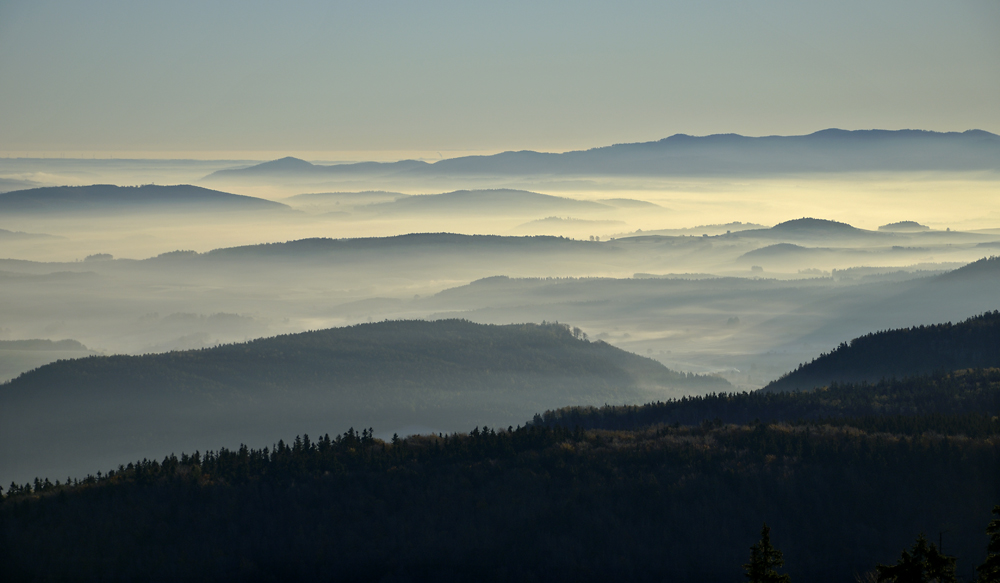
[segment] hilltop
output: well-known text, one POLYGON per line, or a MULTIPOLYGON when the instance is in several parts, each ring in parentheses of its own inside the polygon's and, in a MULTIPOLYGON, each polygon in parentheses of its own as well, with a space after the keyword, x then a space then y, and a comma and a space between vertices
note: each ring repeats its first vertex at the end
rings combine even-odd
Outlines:
POLYGON ((891 223, 879 226, 878 231, 901 232, 921 232, 930 230, 930 228, 915 221, 898 221, 900 222, 891 223))
POLYGON ((817 233, 855 234, 862 231, 846 223, 831 220, 811 218, 802 218, 793 220, 786 221, 773 226, 770 230, 775 233, 788 234, 817 233))
POLYGON ((286 205, 268 200, 218 191, 190 185, 162 186, 158 185, 126 186, 104 185, 47 187, 0 193, 0 212, 11 213, 62 213, 95 212, 108 213, 159 210, 207 211, 220 210, 288 210, 286 205))
POLYGON ((171 258, 211 260, 274 258, 343 258, 347 253, 392 251, 397 254, 404 255, 432 250, 439 252, 472 253, 519 253, 529 250, 571 252, 612 252, 616 250, 584 241, 552 236, 525 236, 467 235, 448 233, 413 233, 404 235, 345 239, 315 238, 214 249, 205 253, 165 254, 146 261, 154 261, 171 258))
POLYGON ((758 239, 775 239, 789 241, 842 241, 846 242, 864 240, 888 240, 894 235, 887 233, 860 229, 849 224, 831 220, 811 218, 801 218, 780 223, 769 228, 740 230, 728 235, 731 238, 758 239))
POLYGON ((518 215, 550 212, 611 211, 615 207, 595 202, 584 201, 520 190, 504 189, 492 189, 488 190, 462 190, 439 194, 410 196, 392 201, 367 205, 367 210, 384 214, 423 213, 439 213, 456 212, 482 214, 493 214, 497 213, 518 215))
MULTIPOLYGON (((935 372, 947 372, 969 368, 1000 367, 1000 312, 988 312, 956 324, 948 323, 872 333, 841 344, 837 349, 821 356, 766 386, 763 391, 798 391, 827 386, 835 382, 877 381, 886 378, 911 376, 935 372)), ((966 267, 941 277, 952 276, 966 267)))
POLYGON ((0 439, 10 446, 0 452, 4 474, 47 473, 62 467, 76 468, 102 460, 170 452, 169 448, 194 448, 200 443, 239 441, 264 444, 301 427, 345 429, 351 424, 377 426, 380 432, 404 432, 407 426, 451 431, 472 424, 513 424, 545 409, 568 404, 639 403, 655 396, 725 389, 730 385, 722 379, 675 373, 653 360, 622 351, 602 342, 590 342, 565 326, 555 324, 491 326, 457 320, 385 322, 286 335, 205 349, 133 356, 100 356, 55 362, 26 373, 0 387, 0 439))

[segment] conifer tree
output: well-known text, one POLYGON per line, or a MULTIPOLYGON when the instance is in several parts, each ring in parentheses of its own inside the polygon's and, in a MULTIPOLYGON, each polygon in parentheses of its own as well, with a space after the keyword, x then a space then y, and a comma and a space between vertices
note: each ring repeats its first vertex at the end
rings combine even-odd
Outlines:
POLYGON ((791 577, 787 574, 779 574, 776 569, 782 567, 784 563, 782 552, 771 545, 769 534, 770 529, 765 522, 761 532, 761 540, 752 546, 750 561, 743 565, 746 572, 746 576, 751 583, 789 583, 791 577))
POLYGON ((977 568, 978 574, 978 583, 1000 583, 1000 505, 993 507, 993 514, 998 516, 990 522, 985 532, 989 537, 989 542, 987 548, 987 557, 984 563, 977 568))
POLYGON ((896 565, 876 565, 877 581, 881 582, 904 583, 956 583, 955 564, 955 558, 942 554, 933 543, 929 543, 922 532, 918 537, 911 551, 904 550, 896 565))

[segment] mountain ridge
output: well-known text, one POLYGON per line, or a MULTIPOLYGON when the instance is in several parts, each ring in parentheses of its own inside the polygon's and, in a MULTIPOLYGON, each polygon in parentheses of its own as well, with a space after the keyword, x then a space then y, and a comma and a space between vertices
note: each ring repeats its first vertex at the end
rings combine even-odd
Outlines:
MULTIPOLYGON (((835 383, 856 382, 876 382, 884 379, 976 368, 1000 367, 1000 310, 974 316, 957 324, 947 323, 880 331, 857 337, 770 383, 761 390, 765 392, 789 392, 815 389, 835 383)), ((937 277, 941 279, 956 272, 951 272, 937 277)))
MULTIPOLYGON (((703 136, 676 134, 656 141, 615 144, 559 153, 538 152, 530 150, 508 151, 495 154, 458 157, 429 163, 415 160, 404 160, 388 163, 366 162, 325 166, 309 165, 308 174, 356 174, 442 177, 452 175, 594 175, 609 174, 662 175, 797 172, 970 170, 1000 170, 1000 136, 976 129, 959 132, 937 132, 926 130, 847 130, 830 128, 809 134, 792 136, 744 136, 737 134, 714 134, 703 136)), ((206 176, 205 180, 269 174, 269 164, 290 159, 285 158, 242 169, 221 170, 206 176)))

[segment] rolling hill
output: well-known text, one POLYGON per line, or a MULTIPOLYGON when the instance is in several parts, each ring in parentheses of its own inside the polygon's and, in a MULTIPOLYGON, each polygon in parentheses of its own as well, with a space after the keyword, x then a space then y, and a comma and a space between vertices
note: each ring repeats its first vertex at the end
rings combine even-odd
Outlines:
MULTIPOLYGON (((885 378, 912 376, 936 372, 949 372, 960 369, 1000 367, 1000 312, 988 312, 956 324, 949 323, 872 333, 844 343, 831 352, 823 355, 766 386, 763 391, 802 391, 827 386, 834 382, 878 381, 885 378)), ((957 271, 940 277, 952 276, 957 271)))
POLYGON ((920 532, 941 532, 949 554, 958 557, 959 580, 971 581, 986 552, 985 530, 1000 482, 999 370, 809 392, 721 394, 643 406, 559 411, 517 428, 479 427, 461 433, 378 439, 367 430, 291 435, 266 447, 218 448, 125 461, 54 483, 48 477, 9 485, 0 506, 0 562, 12 580, 146 580, 152 564, 171 580, 529 581, 669 581, 721 583, 735 581, 765 520, 795 582, 842 583, 894 560, 920 532))
POLYGON ((139 212, 152 210, 186 212, 227 211, 289 210, 286 205, 268 200, 218 191, 190 185, 165 186, 149 185, 126 187, 111 185, 92 185, 88 186, 67 186, 39 188, 0 193, 0 212, 14 214, 49 214, 89 212, 106 214, 110 213, 139 212))
POLYGON ((105 356, 55 362, 29 372, 0 387, 0 437, 5 445, 0 462, 5 474, 48 474, 118 460, 169 453, 170 448, 194 448, 203 443, 247 442, 265 444, 301 427, 315 427, 315 431, 342 431, 351 425, 375 427, 380 433, 420 430, 450 431, 481 424, 514 425, 545 409, 570 404, 636 403, 663 396, 728 388, 726 380, 675 373, 652 360, 628 353, 604 343, 585 341, 559 324, 490 326, 452 320, 386 322, 287 335, 206 349, 137 356, 105 356))
POLYGON ((489 190, 463 190, 439 194, 410 196, 392 201, 368 205, 365 209, 382 214, 439 214, 443 213, 522 215, 535 215, 541 213, 564 212, 611 212, 615 207, 595 202, 583 201, 520 190, 500 189, 489 190))
POLYGON ((864 230, 845 223, 825 219, 807 218, 801 218, 780 223, 766 229, 751 229, 739 231, 728 235, 732 238, 757 239, 770 239, 788 241, 863 241, 868 244, 874 241, 890 241, 893 235, 889 233, 864 230))
MULTIPOLYGON (((621 251, 584 241, 551 236, 527 236, 469 235, 446 233, 414 233, 406 235, 344 239, 316 238, 215 249, 201 254, 178 255, 177 258, 210 261, 218 260, 295 259, 340 259, 349 260, 353 254, 380 253, 383 259, 399 256, 418 255, 429 260, 434 258, 425 254, 430 250, 438 254, 456 253, 474 255, 486 253, 495 254, 515 254, 527 252, 543 252, 605 254, 621 251)), ((173 257, 171 253, 161 258, 153 258, 149 262, 173 257)))
POLYGON ((4 229, 0 229, 0 241, 26 240, 29 239, 56 239, 61 237, 46 234, 36 233, 31 233, 19 231, 12 231, 4 229))

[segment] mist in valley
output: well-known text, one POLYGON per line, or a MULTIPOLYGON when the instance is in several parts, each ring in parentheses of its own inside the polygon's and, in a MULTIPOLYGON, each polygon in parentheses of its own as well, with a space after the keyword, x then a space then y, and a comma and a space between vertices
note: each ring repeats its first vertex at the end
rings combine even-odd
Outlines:
MULTIPOLYGON (((514 425, 561 403, 603 405, 611 393, 629 404, 723 390, 755 390, 851 338, 876 330, 958 320, 995 308, 999 278, 990 272, 948 279, 946 275, 1000 250, 1000 179, 995 168, 942 168, 920 171, 875 166, 865 171, 771 168, 766 172, 588 174, 580 171, 490 170, 481 159, 476 172, 428 172, 429 164, 367 165, 331 172, 289 159, 259 165, 249 162, 59 160, 0 161, 6 193, 0 193, 0 375, 5 382, 52 361, 98 355, 144 355, 203 349, 275 336, 393 320, 463 320, 479 324, 564 323, 579 330, 585 342, 604 343, 638 355, 672 371, 718 379, 718 384, 662 384, 636 393, 627 382, 614 392, 540 395, 515 407, 469 398, 431 415, 351 399, 309 410, 316 425, 325 417, 331 433, 365 422, 379 433, 469 430, 468 424, 514 425)), ((265 432, 249 433, 247 421, 213 433, 211 417, 184 424, 184 444, 235 445, 252 438, 259 447, 304 420, 305 408, 265 432)), ((127 413, 110 405, 93 414, 113 428, 127 413)), ((143 438, 151 457, 166 454, 171 440, 143 438)), ((143 449, 113 452, 104 439, 102 463, 143 449)), ((31 467, 9 462, 19 480, 31 473, 31 467)), ((21 439, 5 435, 10 461, 21 439)), ((72 463, 92 465, 94 448, 72 463)), ((17 381, 2 389, 11 400, 17 381)))
POLYGON ((210 2, 56 2, 0 2, 0 578, 4 581, 133 580, 292 581, 736 581, 886 581, 923 570, 926 579, 970 581, 1000 575, 1000 471, 1000 70, 997 2, 696 3, 210 2))

